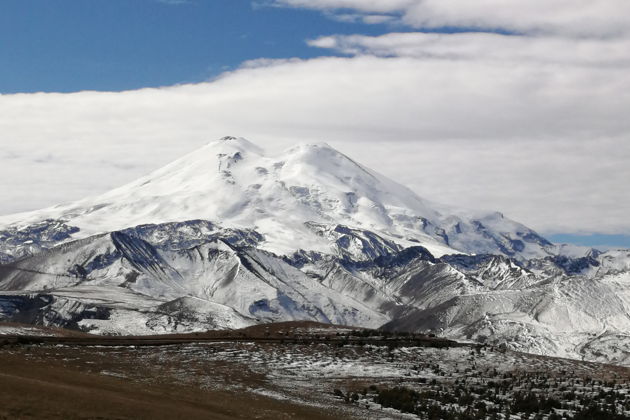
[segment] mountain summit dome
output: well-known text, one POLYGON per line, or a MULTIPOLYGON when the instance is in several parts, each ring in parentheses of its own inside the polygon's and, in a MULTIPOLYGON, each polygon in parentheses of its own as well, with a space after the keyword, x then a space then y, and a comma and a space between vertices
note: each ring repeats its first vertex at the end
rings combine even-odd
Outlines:
POLYGON ((205 146, 133 182, 98 196, 38 211, 0 218, 0 228, 17 224, 34 223, 49 219, 62 220, 80 230, 71 236, 76 239, 102 232, 108 232, 142 224, 173 222, 197 219, 210 221, 225 227, 254 229, 265 237, 262 248, 281 254, 288 254, 300 249, 328 252, 331 242, 312 229, 313 223, 332 226, 339 225, 372 231, 402 246, 423 245, 437 256, 449 253, 497 253, 524 258, 549 255, 551 244, 526 227, 494 213, 477 214, 440 205, 424 199, 400 184, 356 162, 327 144, 302 144, 277 154, 267 154, 262 148, 243 138, 228 136, 205 146))

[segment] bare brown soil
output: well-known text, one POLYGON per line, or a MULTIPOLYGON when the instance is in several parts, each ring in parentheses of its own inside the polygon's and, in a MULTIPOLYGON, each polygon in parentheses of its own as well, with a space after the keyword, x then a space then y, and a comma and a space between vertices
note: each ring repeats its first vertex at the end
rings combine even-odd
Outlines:
MULTIPOLYGON (((70 419, 329 419, 341 417, 329 410, 297 404, 231 388, 230 383, 254 387, 262 385, 262 379, 248 371, 215 363, 210 366, 218 376, 225 377, 226 389, 211 389, 195 384, 195 377, 183 379, 174 376, 173 372, 181 372, 182 365, 171 366, 169 361, 153 366, 144 364, 132 350, 124 351, 125 357, 113 351, 110 358, 104 348, 123 346, 141 347, 170 346, 188 343, 226 340, 230 341, 271 340, 268 327, 256 327, 234 331, 210 331, 202 333, 147 336, 97 336, 70 330, 13 323, 0 323, 0 325, 15 328, 28 328, 26 336, 0 335, 0 419, 29 419, 33 418, 70 419), (133 371, 132 377, 122 378, 102 373, 109 371, 133 371)), ((285 332, 320 327, 335 331, 335 327, 318 323, 296 322, 272 326, 273 337, 285 337, 285 332)))
POLYGON ((24 352, 3 352, 0 361, 0 419, 28 419, 35 418, 58 419, 269 419, 332 419, 336 417, 320 409, 302 406, 253 394, 216 390, 208 390, 156 381, 147 381, 152 383, 139 383, 125 379, 87 372, 77 366, 69 367, 58 360, 49 360, 26 356, 24 352))

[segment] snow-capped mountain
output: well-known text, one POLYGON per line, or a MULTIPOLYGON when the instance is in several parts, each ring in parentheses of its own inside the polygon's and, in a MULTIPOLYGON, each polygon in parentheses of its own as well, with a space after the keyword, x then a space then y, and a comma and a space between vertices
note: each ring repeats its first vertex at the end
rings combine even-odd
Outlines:
MULTIPOLYGON (((547 256, 555 253, 555 247, 532 230, 497 213, 474 213, 446 207, 423 199, 407 188, 359 164, 326 144, 300 145, 272 157, 257 146, 242 138, 228 137, 208 145, 132 183, 99 196, 39 211, 0 217, 0 235, 15 237, 10 231, 18 233, 49 220, 67 225, 52 237, 61 241, 76 239, 144 224, 192 220, 209 220, 228 228, 252 229, 265 237, 260 248, 280 254, 286 254, 299 250, 330 252, 330 241, 324 230, 315 225, 344 225, 374 232, 402 246, 422 245, 438 256, 457 252, 472 253, 492 253, 523 258, 547 256)), ((30 248, 25 235, 23 244, 12 243, 10 247, 30 248)), ((5 246, 0 251, 6 254, 12 251, 5 246)))
POLYGON ((132 183, 99 196, 38 211, 0 217, 0 320, 69 327, 104 334, 138 334, 240 327, 256 323, 295 320, 309 320, 375 328, 379 327, 434 332, 452 337, 505 345, 524 351, 630 364, 630 251, 600 251, 553 245, 530 229, 497 213, 478 213, 454 209, 425 200, 408 189, 359 164, 325 144, 298 146, 277 155, 268 155, 247 140, 230 137, 212 143, 132 183))

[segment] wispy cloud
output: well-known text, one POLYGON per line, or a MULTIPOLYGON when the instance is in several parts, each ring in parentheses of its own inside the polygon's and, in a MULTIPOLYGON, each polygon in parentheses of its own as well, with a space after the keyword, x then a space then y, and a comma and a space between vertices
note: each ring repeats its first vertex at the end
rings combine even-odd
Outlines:
POLYGON ((630 33, 630 3, 625 0, 542 0, 482 0, 478 1, 462 0, 388 0, 374 1, 352 0, 275 0, 273 4, 280 6, 311 9, 332 12, 388 15, 411 27, 427 29, 431 28, 450 27, 484 30, 501 30, 525 34, 550 34, 583 37, 587 36, 598 37, 618 36, 630 33))
POLYGON ((406 32, 404 33, 390 33, 380 36, 350 35, 341 35, 325 36, 307 41, 310 46, 320 48, 333 50, 349 55, 373 55, 381 57, 403 57, 443 59, 449 60, 492 61, 499 63, 519 63, 560 64, 564 65, 618 68, 630 68, 630 38, 598 39, 569 38, 554 36, 523 36, 473 32, 459 33, 442 33, 406 32))

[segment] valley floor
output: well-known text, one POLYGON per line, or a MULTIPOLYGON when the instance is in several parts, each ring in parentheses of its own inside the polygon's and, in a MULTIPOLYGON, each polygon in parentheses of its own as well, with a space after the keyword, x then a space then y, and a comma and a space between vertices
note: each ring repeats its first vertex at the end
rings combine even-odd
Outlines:
MULTIPOLYGON (((0 418, 113 418, 226 419, 230 418, 291 419, 369 419, 428 418, 429 413, 467 413, 465 418, 504 418, 508 410, 514 418, 534 418, 534 414, 574 416, 593 405, 627 419, 630 412, 630 368, 536 356, 473 345, 463 345, 429 337, 381 336, 379 332, 307 323, 285 323, 262 326, 236 331, 160 337, 97 337, 51 331, 59 340, 20 337, 5 334, 0 341, 0 418), (400 395, 414 403, 400 406, 400 395)), ((11 333, 21 327, 13 325, 11 333)))

